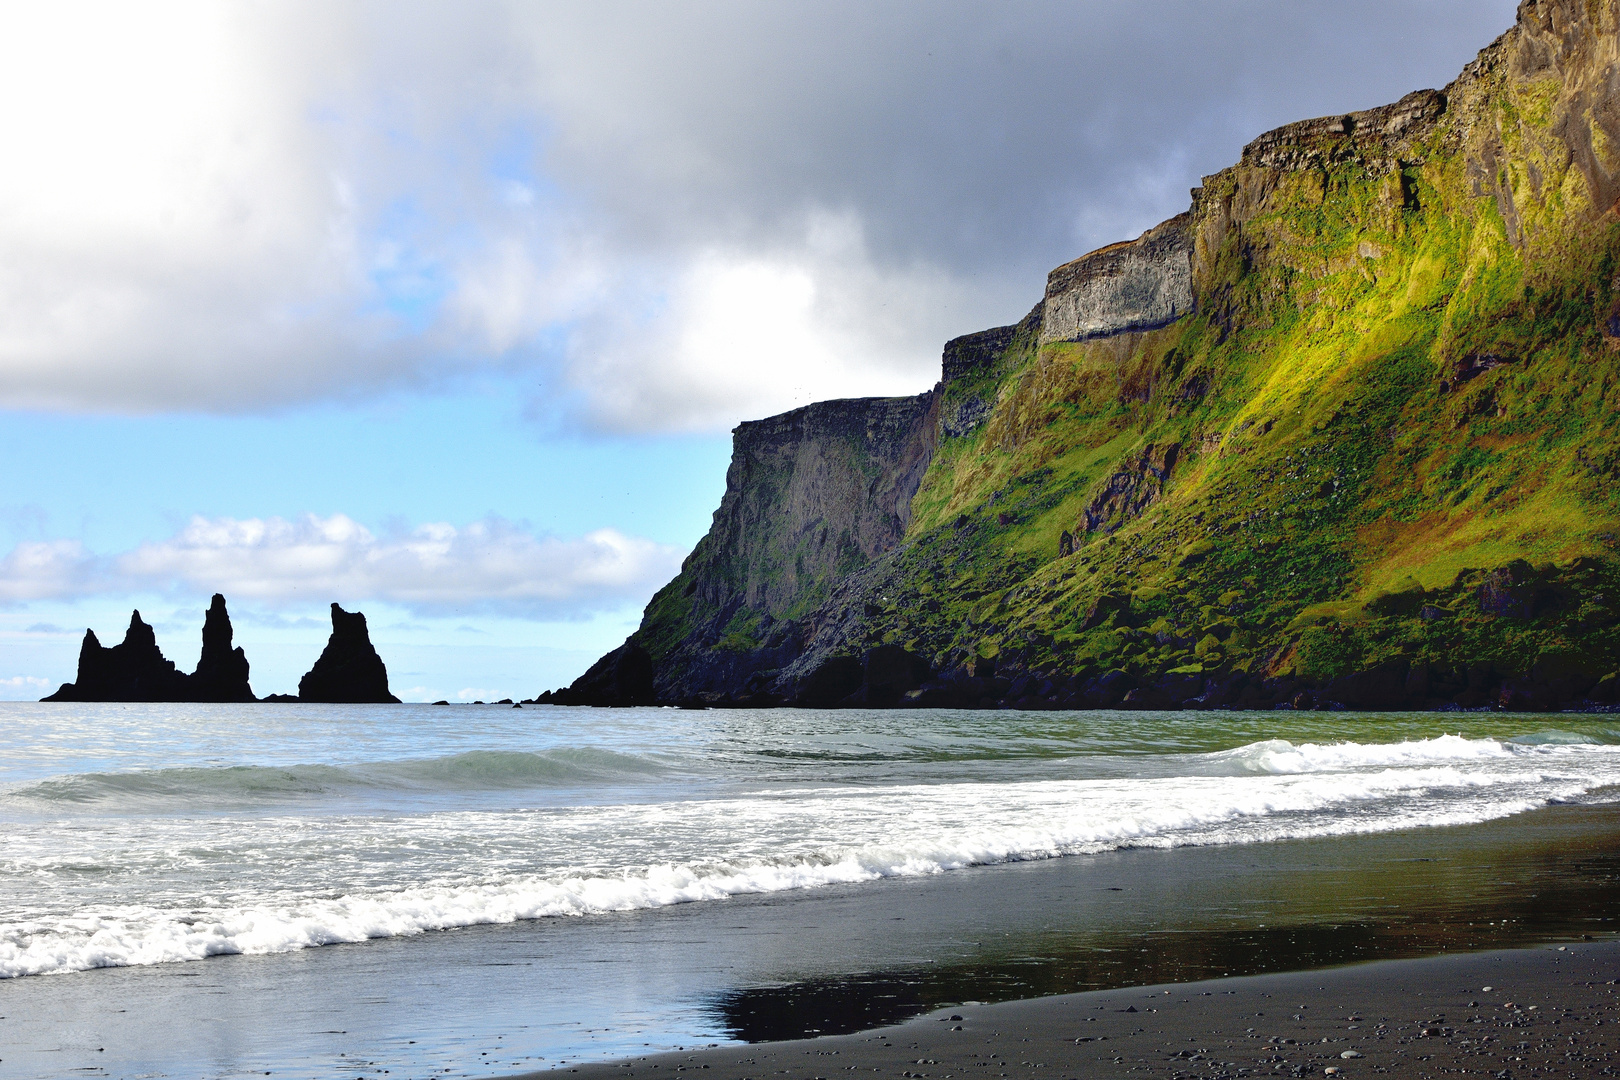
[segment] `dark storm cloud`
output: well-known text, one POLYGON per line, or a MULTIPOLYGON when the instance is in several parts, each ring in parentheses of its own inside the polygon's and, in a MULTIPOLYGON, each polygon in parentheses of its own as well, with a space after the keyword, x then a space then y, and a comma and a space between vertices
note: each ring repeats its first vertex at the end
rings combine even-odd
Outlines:
POLYGON ((660 8, 612 4, 536 19, 543 76, 561 128, 549 163, 576 188, 591 192, 640 236, 765 238, 776 226, 791 243, 796 216, 809 206, 858 212, 875 257, 891 265, 923 260, 965 275, 1030 274, 1185 209, 1187 186, 1235 160, 1242 145, 1260 132, 1291 120, 1383 104, 1417 88, 1442 85, 1513 20, 1512 2, 1361 2, 1152 3, 706 4, 660 8))
POLYGON ((167 5, 153 9, 37 7, 0 47, 0 97, 12 168, 0 181, 0 406, 123 411, 254 411, 491 373, 542 386, 535 414, 600 431, 710 429, 824 396, 913 392, 932 382, 944 338, 1022 316, 1053 266, 1182 211, 1198 177, 1232 163, 1250 137, 1289 120, 1377 105, 1446 81, 1513 20, 1509 0, 1254 3, 892 3, 167 5))

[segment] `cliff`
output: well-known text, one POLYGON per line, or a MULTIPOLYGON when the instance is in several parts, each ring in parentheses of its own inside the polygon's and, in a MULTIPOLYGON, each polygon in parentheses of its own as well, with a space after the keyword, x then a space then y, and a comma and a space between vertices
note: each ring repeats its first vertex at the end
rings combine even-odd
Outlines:
POLYGON ((1051 271, 1043 304, 1040 342, 1078 341, 1167 326, 1193 310, 1192 268, 1193 242, 1188 215, 1182 215, 1152 229, 1137 240, 1110 245, 1051 271))
POLYGON ((204 621, 202 650, 197 670, 188 676, 162 655, 153 630, 135 610, 122 643, 109 648, 101 646, 93 631, 87 629, 82 645, 75 682, 64 685, 44 701, 246 702, 256 701, 248 682, 249 664, 242 649, 231 647, 233 633, 224 598, 216 593, 204 621))
POLYGON ((901 542, 911 522, 911 504, 939 439, 938 391, 909 398, 828 401, 736 427, 726 489, 710 530, 685 561, 679 575, 652 599, 640 629, 627 645, 604 658, 569 689, 542 696, 544 701, 624 704, 745 695, 773 701, 776 674, 802 651, 803 620, 827 599, 835 585, 901 542))
POLYGON ((1290 124, 1253 140, 1235 165, 1203 180, 1184 215, 1052 271, 1043 299, 1024 321, 947 344, 938 388, 911 400, 826 403, 738 428, 726 495, 710 531, 625 645, 553 701, 1061 707, 1596 708, 1620 697, 1620 394, 1620 0, 1525 0, 1514 25, 1444 89, 1418 91, 1389 106, 1290 124))

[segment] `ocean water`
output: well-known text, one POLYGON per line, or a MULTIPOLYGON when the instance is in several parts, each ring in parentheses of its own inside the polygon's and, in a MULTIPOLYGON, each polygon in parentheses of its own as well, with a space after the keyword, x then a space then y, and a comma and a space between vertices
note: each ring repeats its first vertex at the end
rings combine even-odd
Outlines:
MULTIPOLYGON (((1106 713, 605 710, 549 707, 48 705, 1 704, 0 722, 0 1075, 52 1075, 43 1042, 73 1042, 60 1013, 111 1012, 114 1000, 172 1000, 171 977, 200 975, 272 1008, 278 980, 331 988, 356 979, 388 999, 393 979, 445 978, 463 1013, 484 994, 547 993, 546 1018, 493 1002, 484 1028, 427 1021, 337 1054, 345 1071, 491 1075, 703 1038, 742 1038, 770 987, 832 977, 848 986, 881 970, 950 962, 939 944, 985 937, 987 896, 1021 927, 1058 909, 1015 915, 1016 897, 1058 879, 1006 874, 1017 866, 1104 867, 1124 881, 1147 865, 1203 895, 1183 929, 1256 933, 1315 904, 1208 868, 1263 860, 1273 869, 1303 845, 1402 843, 1568 807, 1608 807, 1620 800, 1620 724, 1605 716, 1106 713), (629 957, 640 996, 580 981, 629 957), (924 928, 874 930, 880 911, 916 903, 924 928), (468 965, 519 964, 529 973, 467 978, 468 965), (500 1036, 502 1053, 471 1047, 500 1036), (825 926, 832 904, 847 922, 825 926)), ((231 1012, 226 1049, 202 1062, 126 1031, 129 1053, 81 1045, 100 1075, 328 1075, 334 1058, 283 1033, 253 1036, 231 1012)), ((1115 895, 1071 905, 1070 962, 1142 930, 1115 895)), ((320 1007, 358 1028, 372 1022, 346 992, 320 1007)), ((818 1031, 790 1017, 761 1037, 818 1031)), ((1167 913, 1154 932, 1179 929, 1167 913)))

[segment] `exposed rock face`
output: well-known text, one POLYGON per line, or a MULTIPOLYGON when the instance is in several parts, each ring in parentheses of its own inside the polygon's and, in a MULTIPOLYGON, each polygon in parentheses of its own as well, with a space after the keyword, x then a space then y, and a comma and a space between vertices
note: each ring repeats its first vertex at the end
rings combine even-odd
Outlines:
POLYGON ((93 631, 87 629, 81 650, 76 681, 65 684, 45 701, 246 702, 256 701, 248 682, 249 664, 242 649, 231 647, 232 631, 223 596, 215 594, 204 621, 202 652, 196 672, 188 676, 162 655, 152 629, 135 610, 123 642, 110 648, 102 647, 93 631))
POLYGON ((109 648, 103 647, 92 630, 87 630, 82 644, 76 680, 63 686, 45 701, 124 701, 147 702, 191 700, 187 676, 163 656, 156 642, 154 630, 143 621, 138 610, 133 612, 125 637, 120 644, 109 648))
POLYGON ((910 521, 912 499, 939 443, 938 391, 909 398, 840 400, 819 403, 736 428, 726 490, 710 531, 684 563, 681 574, 655 597, 631 645, 611 653, 571 686, 540 699, 574 703, 635 704, 647 699, 649 670, 657 701, 696 700, 714 692, 734 696, 741 690, 771 701, 779 670, 800 654, 806 631, 801 621, 841 579, 899 543, 910 521))
POLYGON ((1125 468, 1113 474, 1084 510, 1083 518, 1086 532, 1092 532, 1102 529, 1111 533, 1122 523, 1138 516, 1161 495, 1172 473, 1180 451, 1179 444, 1171 443, 1163 446, 1149 445, 1125 468))
POLYGON ((1020 323, 961 336, 947 342, 943 348, 940 414, 940 431, 943 438, 966 438, 982 426, 993 412, 996 377, 999 363, 1021 335, 1027 337, 1039 331, 1043 305, 1038 304, 1020 323))
POLYGON ((1447 108, 1446 94, 1430 89, 1409 93, 1397 103, 1359 112, 1291 123, 1263 134, 1244 147, 1242 161, 1244 165, 1291 171, 1314 170, 1349 161, 1364 166, 1374 160, 1384 164, 1395 164, 1394 155, 1411 148, 1414 141, 1429 133, 1447 108))
MULTIPOLYGON (((936 446, 935 392, 911 398, 863 399, 822 402, 769 419, 741 424, 734 433, 734 452, 721 505, 716 514, 711 558, 737 573, 735 595, 753 608, 775 615, 791 610, 815 582, 862 564, 898 543, 910 522, 911 502, 936 446)), ((729 590, 714 590, 711 598, 725 602, 729 590)))
POLYGON ((249 685, 249 664, 242 648, 232 648, 233 632, 223 595, 215 594, 205 618, 202 634, 202 648, 197 668, 190 678, 191 700, 215 702, 250 702, 256 700, 249 685))
POLYGON ((1194 310, 1191 255, 1193 242, 1189 216, 1184 214, 1153 228, 1134 241, 1115 244, 1092 252, 1050 272, 1043 307, 1041 342, 1077 341, 1166 326, 1194 310))
POLYGON ((1011 344, 1019 326, 1015 324, 965 335, 952 339, 945 344, 942 355, 942 381, 947 384, 989 372, 998 358, 1011 344))
POLYGON ((989 417, 992 411, 992 404, 978 395, 970 395, 948 405, 943 411, 941 422, 941 431, 944 436, 952 438, 964 438, 974 433, 989 417))
POLYGON ((334 602, 331 609, 333 629, 327 645, 311 670, 299 681, 299 701, 334 703, 397 703, 399 699, 390 694, 386 668, 370 641, 365 616, 359 612, 347 612, 334 602))
POLYGON ((927 661, 895 645, 883 645, 868 651, 862 656, 836 654, 820 658, 794 687, 793 704, 814 707, 862 707, 885 708, 899 705, 904 694, 916 691, 932 675, 927 661))

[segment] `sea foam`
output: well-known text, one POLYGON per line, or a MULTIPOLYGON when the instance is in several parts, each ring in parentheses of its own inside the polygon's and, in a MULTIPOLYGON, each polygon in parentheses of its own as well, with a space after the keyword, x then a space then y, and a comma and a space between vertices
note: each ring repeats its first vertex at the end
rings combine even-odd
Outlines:
POLYGON ((1368 744, 1345 742, 1327 744, 1307 743, 1296 744, 1283 740, 1267 740, 1209 756, 1212 761, 1229 761, 1249 772, 1272 774, 1320 773, 1373 768, 1395 768, 1418 765, 1503 760, 1513 757, 1516 747, 1491 738, 1470 739, 1448 734, 1432 738, 1385 744, 1368 744))

